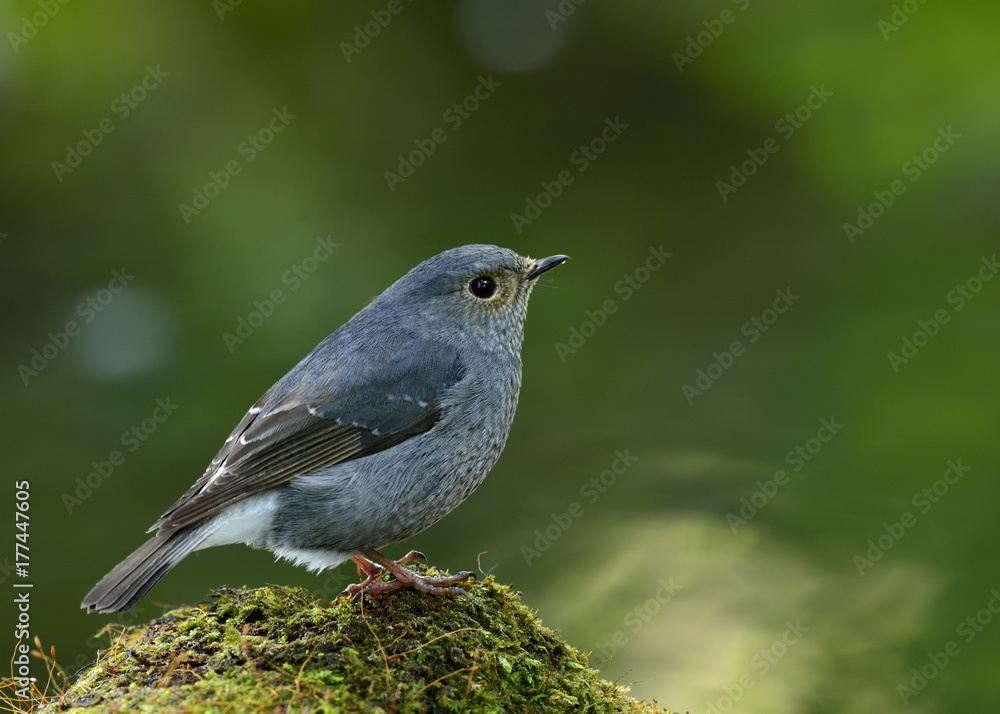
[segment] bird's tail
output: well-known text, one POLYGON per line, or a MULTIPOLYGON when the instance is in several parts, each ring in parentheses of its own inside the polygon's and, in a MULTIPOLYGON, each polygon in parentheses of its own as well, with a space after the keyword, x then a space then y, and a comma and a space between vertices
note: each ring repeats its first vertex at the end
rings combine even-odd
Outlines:
POLYGON ((159 580, 202 542, 207 534, 203 528, 190 528, 165 534, 161 532, 146 542, 119 564, 90 590, 80 605, 89 612, 111 613, 129 609, 145 595, 159 580))

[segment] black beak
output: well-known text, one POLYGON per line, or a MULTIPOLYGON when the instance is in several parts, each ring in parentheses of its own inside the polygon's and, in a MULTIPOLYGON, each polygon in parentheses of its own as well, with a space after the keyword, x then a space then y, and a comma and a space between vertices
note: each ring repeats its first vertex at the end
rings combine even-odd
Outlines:
POLYGON ((527 280, 534 280, 542 274, 558 266, 570 258, 566 255, 557 255, 536 261, 534 269, 529 272, 525 278, 527 280))

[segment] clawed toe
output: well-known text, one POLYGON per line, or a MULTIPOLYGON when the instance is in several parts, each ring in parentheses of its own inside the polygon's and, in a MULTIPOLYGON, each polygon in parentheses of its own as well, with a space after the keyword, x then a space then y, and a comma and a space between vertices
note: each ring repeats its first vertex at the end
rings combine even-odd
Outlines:
POLYGON ((408 562, 411 562, 417 560, 426 566, 427 562, 426 555, 419 551, 412 550, 394 563, 400 566, 408 562))
POLYGON ((462 595, 471 600, 467 592, 453 584, 475 578, 475 573, 464 571, 453 575, 439 576, 424 576, 402 567, 402 564, 416 560, 426 564, 427 560, 423 553, 411 551, 397 561, 386 558, 376 551, 372 550, 364 552, 364 557, 356 555, 353 559, 358 566, 359 576, 366 575, 362 582, 348 585, 340 595, 348 595, 355 600, 365 594, 374 599, 385 593, 404 588, 412 588, 425 593, 441 596, 455 596, 462 595), (395 577, 391 580, 385 581, 378 579, 384 570, 388 570, 395 577))

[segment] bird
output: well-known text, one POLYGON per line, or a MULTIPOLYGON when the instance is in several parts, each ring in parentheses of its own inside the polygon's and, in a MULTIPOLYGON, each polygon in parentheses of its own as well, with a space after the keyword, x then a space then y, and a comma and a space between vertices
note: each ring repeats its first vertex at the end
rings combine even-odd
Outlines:
POLYGON ((403 587, 437 595, 465 595, 455 584, 475 576, 469 572, 438 576, 423 576, 403 566, 425 556, 413 550, 395 562, 376 550, 419 534, 457 507, 482 483, 506 444, 521 386, 523 332, 529 295, 539 277, 570 259, 566 254, 535 260, 500 246, 475 244, 450 249, 429 258, 410 270, 321 342, 249 408, 202 475, 146 532, 155 534, 98 582, 80 603, 89 612, 111 613, 130 609, 192 551, 242 542, 317 573, 353 559, 363 580, 349 586, 343 595, 376 597, 403 587), (380 579, 386 569, 394 578, 380 579))

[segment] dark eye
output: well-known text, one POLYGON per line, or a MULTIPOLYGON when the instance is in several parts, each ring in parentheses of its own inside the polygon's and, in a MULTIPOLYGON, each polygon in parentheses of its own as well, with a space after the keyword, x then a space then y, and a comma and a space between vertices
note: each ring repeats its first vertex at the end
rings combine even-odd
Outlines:
POLYGON ((493 279, 486 276, 480 276, 472 279, 469 284, 469 288, 472 293, 479 298, 486 299, 490 297, 494 294, 496 287, 493 279))

